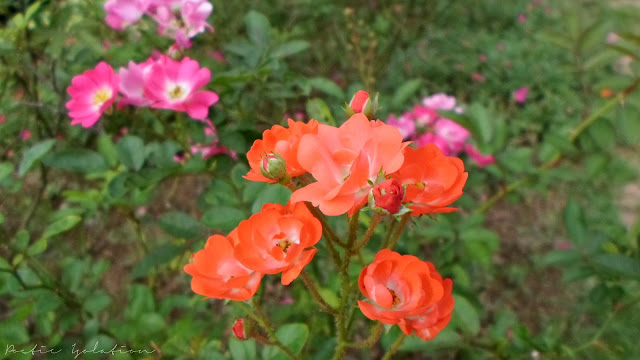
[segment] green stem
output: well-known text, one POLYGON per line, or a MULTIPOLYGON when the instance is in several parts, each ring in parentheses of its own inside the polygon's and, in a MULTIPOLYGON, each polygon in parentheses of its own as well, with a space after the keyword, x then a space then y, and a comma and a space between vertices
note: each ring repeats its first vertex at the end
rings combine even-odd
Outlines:
POLYGON ((266 316, 262 311, 261 307, 257 301, 252 301, 253 309, 243 302, 235 301, 234 303, 243 310, 246 314, 257 322, 267 333, 269 337, 269 342, 273 345, 277 347, 281 350, 291 359, 296 360, 301 359, 293 353, 290 349, 285 346, 280 341, 277 337, 274 330, 266 316))
POLYGON ((411 213, 407 213, 403 215, 402 216, 398 225, 397 225, 394 233, 393 236, 388 243, 384 248, 390 249, 392 250, 395 246, 408 222, 411 217, 411 213))
POLYGON ((391 239, 391 237, 396 226, 398 222, 397 221, 396 222, 394 217, 391 217, 392 220, 389 224, 383 241, 381 247, 381 249, 387 248, 391 239))
POLYGON ((357 252, 366 245, 372 236, 377 226, 382 220, 382 215, 378 214, 379 213, 375 213, 371 220, 369 226, 367 230, 360 240, 352 247, 351 253, 357 252))
POLYGON ((590 340, 577 347, 574 351, 578 353, 585 350, 598 342, 600 338, 603 334, 606 329, 611 323, 616 316, 630 307, 640 302, 640 297, 637 297, 625 304, 618 307, 611 313, 609 315, 602 325, 590 340))
POLYGON ((351 247, 357 236, 358 230, 359 220, 359 216, 360 212, 358 210, 349 220, 349 230, 347 242, 347 248, 351 248, 351 247))
POLYGON ((379 340, 382 334, 384 327, 383 323, 379 322, 371 327, 370 337, 361 341, 349 344, 348 347, 357 349, 361 349, 371 347, 376 344, 379 340))
POLYGON ((307 272, 303 270, 300 274, 300 277, 309 290, 311 294, 314 299, 318 304, 320 306, 321 310, 333 315, 338 315, 338 312, 329 305, 323 298, 319 292, 316 285, 307 272))
POLYGON ((404 333, 401 333, 397 339, 395 341, 390 348, 384 355, 381 360, 390 360, 395 352, 400 348, 404 341, 407 337, 404 333))

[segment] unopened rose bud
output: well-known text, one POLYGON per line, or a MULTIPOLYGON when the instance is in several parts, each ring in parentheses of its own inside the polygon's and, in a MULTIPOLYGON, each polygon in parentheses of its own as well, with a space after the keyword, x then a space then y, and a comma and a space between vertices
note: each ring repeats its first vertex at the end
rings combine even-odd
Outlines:
POLYGON ((247 339, 247 338, 244 326, 244 321, 243 317, 238 319, 237 318, 232 328, 232 330, 237 339, 243 340, 247 339))
POLYGON ((279 181, 289 181, 286 179, 288 176, 286 162, 283 157, 277 154, 270 153, 266 154, 262 157, 261 167, 261 171, 262 175, 269 179, 279 181))
POLYGON ((375 98, 372 99, 369 94, 369 93, 363 90, 359 90, 353 97, 348 105, 345 110, 348 116, 351 116, 358 113, 362 113, 370 119, 374 119, 373 118, 378 109, 378 95, 376 94, 375 98))
POLYGON ((389 179, 377 185, 372 189, 374 203, 376 208, 384 209, 385 210, 392 214, 399 212, 402 206, 402 202, 404 197, 404 188, 396 179, 389 179))

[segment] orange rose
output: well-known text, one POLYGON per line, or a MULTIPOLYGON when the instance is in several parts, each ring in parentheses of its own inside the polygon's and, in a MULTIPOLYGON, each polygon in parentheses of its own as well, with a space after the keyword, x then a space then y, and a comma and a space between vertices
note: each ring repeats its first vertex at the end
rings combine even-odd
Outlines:
POLYGON ((404 153, 405 161, 401 168, 391 176, 403 185, 407 185, 404 201, 412 211, 412 215, 417 216, 429 213, 443 213, 455 211, 456 208, 446 207, 461 196, 469 173, 464 172, 464 165, 461 159, 453 157, 444 156, 441 150, 435 144, 428 144, 418 149, 405 148, 404 153))
POLYGON ((402 150, 409 143, 403 143, 401 133, 394 127, 381 122, 369 121, 364 114, 355 114, 339 128, 321 124, 318 128, 318 133, 314 135, 306 135, 301 139, 298 151, 298 160, 301 166, 310 173, 317 181, 292 193, 291 202, 310 201, 314 206, 318 206, 323 213, 330 216, 340 215, 348 212, 350 216, 364 205, 375 181, 381 171, 390 173, 398 170, 404 161, 402 150))
POLYGON ((322 227, 319 220, 313 216, 304 203, 289 203, 285 206, 277 204, 265 204, 260 212, 241 222, 238 227, 238 238, 234 245, 234 255, 241 263, 249 268, 262 273, 271 274, 282 273, 281 284, 288 285, 297 277, 305 266, 311 261, 317 250, 312 248, 320 239, 322 235, 322 227))
POLYGON ((403 255, 388 249, 383 249, 377 254, 372 264, 365 267, 362 271, 359 278, 359 288, 369 301, 358 301, 358 305, 365 316, 372 320, 378 320, 386 324, 397 324, 405 334, 410 335, 414 330, 423 340, 432 338, 449 323, 453 306, 453 298, 451 294, 452 284, 450 279, 444 280, 436 271, 432 263, 423 261, 412 255, 403 255))
POLYGON ((237 234, 236 229, 227 237, 220 235, 214 235, 208 238, 205 248, 192 255, 193 262, 184 267, 185 272, 193 276, 191 283, 192 290, 198 294, 219 299, 227 299, 239 301, 249 300, 258 290, 263 274, 246 268, 235 259, 232 244, 237 234))
MULTIPOLYGON (((444 289, 444 294, 441 300, 421 314, 414 316, 405 318, 397 324, 405 334, 410 335, 414 330, 417 336, 426 341, 432 339, 442 330, 447 326, 451 319, 455 303, 452 293, 452 283, 451 279, 445 279, 442 281, 444 289)), ((429 262, 430 267, 433 267, 432 275, 438 275, 435 271, 435 267, 429 262)))
POLYGON ((291 177, 299 176, 307 172, 298 162, 297 157, 298 148, 301 137, 306 134, 313 134, 317 133, 319 123, 315 120, 311 120, 307 123, 293 121, 292 119, 288 119, 289 128, 285 128, 279 125, 274 125, 271 129, 264 131, 262 139, 256 140, 247 154, 247 157, 251 170, 243 177, 249 180, 274 183, 280 180, 281 171, 268 175, 274 171, 269 171, 268 164, 278 157, 285 161, 287 174, 291 177))

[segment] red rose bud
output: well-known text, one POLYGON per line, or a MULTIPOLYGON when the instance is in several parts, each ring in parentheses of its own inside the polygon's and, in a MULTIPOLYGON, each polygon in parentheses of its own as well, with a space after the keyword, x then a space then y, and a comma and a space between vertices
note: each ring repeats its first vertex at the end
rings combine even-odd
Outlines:
POLYGON ((369 93, 363 90, 358 90, 351 100, 349 104, 350 108, 356 113, 362 113, 365 106, 365 105, 369 99, 370 98, 369 93))
POLYGON ((395 214, 401 209, 404 196, 404 188, 399 182, 394 179, 389 179, 377 185, 372 190, 375 207, 383 209, 387 211, 391 214, 395 214))
POLYGON ((348 116, 351 116, 357 113, 361 113, 368 117, 369 119, 373 118, 378 109, 378 95, 376 94, 375 98, 372 99, 369 94, 369 93, 363 90, 359 90, 353 97, 345 110, 346 110, 348 116))
POLYGON ((244 319, 240 318, 235 321, 235 322, 232 328, 232 330, 234 334, 238 339, 243 340, 247 339, 246 333, 244 327, 244 323, 243 325, 244 319))
POLYGON ((261 160, 261 171, 262 175, 269 179, 279 181, 288 181, 287 177, 288 177, 286 162, 283 157, 277 154, 270 153, 264 155, 261 160))

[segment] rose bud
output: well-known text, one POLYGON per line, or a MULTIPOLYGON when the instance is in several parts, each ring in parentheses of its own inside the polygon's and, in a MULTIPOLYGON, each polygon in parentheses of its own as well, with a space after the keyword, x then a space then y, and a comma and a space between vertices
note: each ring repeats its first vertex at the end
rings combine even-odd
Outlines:
POLYGON ((375 186, 372 191, 373 196, 374 208, 384 209, 391 214, 395 214, 401 209, 404 196, 404 188, 399 182, 394 179, 389 179, 375 186))
POLYGON ((267 178, 273 180, 281 182, 288 182, 288 178, 287 167, 286 162, 283 157, 277 154, 272 153, 268 153, 263 156, 261 160, 260 170, 262 175, 267 178))
POLYGON ((367 118, 371 120, 375 115, 378 109, 378 94, 372 99, 369 94, 369 93, 363 90, 359 90, 353 97, 350 102, 347 106, 345 110, 350 117, 355 114, 360 113, 364 114, 367 118))
POLYGON ((237 318, 232 328, 232 330, 237 339, 243 340, 247 339, 247 338, 244 326, 244 319, 242 318, 237 318))

